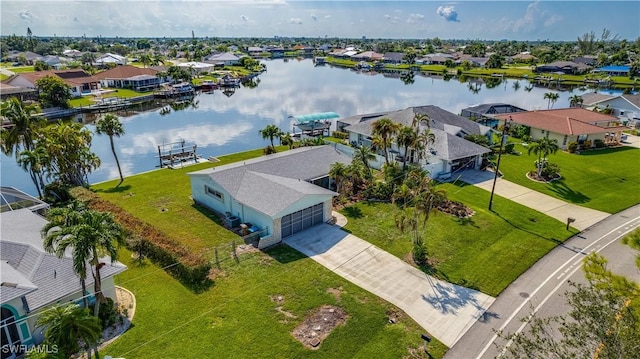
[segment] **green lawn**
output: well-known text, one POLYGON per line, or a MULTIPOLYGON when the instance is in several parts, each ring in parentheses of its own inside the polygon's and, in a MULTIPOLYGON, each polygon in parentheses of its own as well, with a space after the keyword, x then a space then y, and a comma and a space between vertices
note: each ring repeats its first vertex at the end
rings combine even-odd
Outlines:
MULTIPOLYGON (((281 246, 264 253, 243 254, 239 265, 226 265, 212 288, 201 294, 194 294, 154 265, 139 266, 130 259, 129 251, 122 251, 122 259, 129 269, 116 278, 116 282, 135 293, 137 306, 132 328, 104 350, 100 354, 129 358, 361 358, 396 358, 409 357, 409 350, 422 354, 420 334, 425 331, 404 314, 396 324, 389 324, 387 313, 399 311, 395 307, 325 269, 312 260, 285 246, 281 246), (290 334, 304 319, 306 315, 322 305, 337 305, 348 313, 347 322, 333 331, 317 350, 306 349, 290 334), (338 291, 338 296, 327 291, 332 288, 338 291), (278 296, 282 296, 281 304, 274 301, 278 296)), ((445 346, 434 339, 428 346, 432 358, 441 358, 446 350, 445 346)))
MULTIPOLYGON (((496 296, 540 258, 558 244, 578 231, 565 231, 564 224, 541 213, 500 197, 494 197, 495 214, 487 210, 490 193, 470 185, 455 186, 450 184, 442 184, 449 198, 464 203, 477 212, 474 216, 466 220, 461 220, 449 215, 438 213, 431 218, 427 226, 426 245, 437 276, 454 283, 477 289, 492 296, 496 296)), ((409 256, 411 249, 411 233, 402 234, 395 226, 394 215, 400 211, 395 205, 384 203, 360 203, 341 211, 349 219, 346 229, 381 248, 403 259, 409 256)))
MULTIPOLYGON (((139 97, 148 95, 153 94, 153 91, 140 92, 128 89, 120 89, 113 89, 116 91, 101 94, 99 98, 109 98, 116 97, 125 99, 139 97)), ((82 107, 96 104, 96 101, 92 101, 97 98, 93 96, 81 96, 83 97, 71 99, 70 102, 71 107, 82 107)), ((104 90, 108 90, 108 88, 104 88, 104 90)))
MULTIPOLYGON (((187 173, 203 169, 257 157, 263 154, 262 148, 220 157, 220 162, 212 163, 207 161, 199 164, 178 169, 164 169, 126 177, 121 187, 115 188, 119 180, 115 180, 94 185, 90 187, 97 192, 101 197, 116 204, 130 213, 152 225, 195 250, 206 248, 229 242, 239 237, 214 222, 218 219, 213 217, 210 212, 195 206, 191 196, 190 182, 187 173), (161 211, 164 207, 169 211, 161 211)), ((287 146, 280 146, 277 150, 284 151, 287 146)))
POLYGON ((640 203, 640 149, 625 147, 593 151, 584 151, 580 154, 572 154, 560 151, 549 156, 549 161, 560 165, 562 179, 548 184, 537 183, 528 179, 525 174, 529 171, 534 170, 534 161, 538 158, 533 154, 527 156, 527 148, 521 145, 516 145, 515 150, 521 152, 521 155, 503 155, 500 168, 507 180, 566 201, 590 208, 610 213, 616 213, 634 205, 640 203))

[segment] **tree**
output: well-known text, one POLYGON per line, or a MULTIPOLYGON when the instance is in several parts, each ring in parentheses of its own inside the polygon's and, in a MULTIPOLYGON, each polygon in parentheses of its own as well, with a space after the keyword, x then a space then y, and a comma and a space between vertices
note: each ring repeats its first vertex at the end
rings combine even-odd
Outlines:
POLYGON ((353 157, 353 161, 361 164, 364 166, 366 178, 369 180, 372 178, 372 173, 369 162, 376 159, 375 155, 370 147, 362 145, 355 150, 353 157))
POLYGON ((582 266, 588 281, 586 285, 570 282, 572 289, 564 293, 568 303, 571 308, 567 314, 544 318, 538 316, 534 313, 525 319, 529 327, 526 333, 507 334, 499 333, 500 336, 512 342, 510 346, 504 349, 507 357, 520 358, 638 358, 640 343, 640 285, 610 271, 606 268, 607 260, 596 253, 591 253, 585 259, 582 266))
POLYGON ((270 143, 270 147, 275 151, 274 143, 273 142, 275 137, 280 137, 281 133, 281 131, 276 125, 272 124, 269 124, 271 125, 267 125, 264 129, 259 130, 259 133, 262 135, 263 139, 269 139, 270 143))
POLYGON ((115 149, 114 144, 113 137, 119 137, 125 134, 124 128, 118 117, 112 113, 108 113, 98 120, 96 124, 96 134, 100 135, 105 134, 109 137, 111 149, 115 159, 119 173, 120 181, 116 187, 117 187, 124 181, 121 168, 115 149))
POLYGON ((293 138, 289 132, 283 133, 285 132, 281 132, 280 137, 280 144, 283 145, 288 146, 289 149, 292 149, 295 143, 294 139, 293 138))
POLYGON ((336 184, 336 191, 340 194, 342 194, 342 187, 344 179, 347 174, 347 167, 344 163, 336 162, 331 165, 329 172, 329 176, 333 179, 336 184))
POLYGON ((501 69, 504 63, 504 59, 503 57, 495 53, 490 55, 489 59, 485 65, 485 67, 490 68, 494 68, 501 69))
POLYGON ((62 306, 54 306, 41 312, 36 322, 36 327, 45 327, 44 335, 46 343, 56 344, 66 359, 80 351, 79 341, 82 341, 85 345, 90 358, 89 349, 97 345, 102 336, 102 329, 98 318, 89 314, 88 309, 82 308, 76 304, 69 304, 62 306))
POLYGON ((539 139, 530 143, 528 149, 529 156, 532 152, 538 156, 538 160, 536 161, 537 173, 540 177, 546 162, 546 157, 550 154, 556 153, 558 151, 559 147, 556 139, 550 139, 546 137, 543 137, 539 139))
POLYGON ((548 109, 552 108, 554 103, 559 99, 559 94, 554 92, 548 92, 546 93, 545 93, 543 98, 546 99, 548 99, 548 109))
POLYGON ((391 145, 392 138, 397 134, 401 127, 400 124, 395 122, 388 118, 382 118, 375 121, 372 126, 372 135, 379 135, 382 141, 381 142, 382 149, 386 164, 390 164, 389 163, 388 149, 391 145))
POLYGON ((73 185, 77 186, 84 185, 88 182, 87 177, 91 172, 100 166, 100 160, 90 149, 92 137, 90 130, 77 123, 64 123, 60 122, 40 130, 37 144, 47 156, 48 160, 45 165, 45 171, 56 181, 64 185, 73 185))
POLYGON ((81 63, 84 64, 93 65, 96 61, 96 57, 95 53, 91 52, 84 52, 80 58, 81 63))
POLYGON ((68 102, 71 97, 71 87, 64 82, 61 78, 49 75, 35 81, 39 94, 39 99, 43 107, 60 107, 64 109, 69 108, 69 104, 68 102))
POLYGON ((52 67, 47 63, 39 60, 37 60, 34 65, 34 71, 43 71, 48 70, 52 67))
POLYGON ((51 209, 48 215, 49 223, 41 230, 44 237, 44 247, 47 252, 54 253, 60 258, 64 257, 66 249, 71 248, 74 270, 82 280, 86 279, 87 265, 93 266, 92 275, 94 279, 94 294, 97 300, 95 307, 96 317, 98 313, 99 303, 104 303, 106 299, 101 289, 101 281, 100 268, 105 264, 101 261, 105 256, 109 256, 112 263, 117 260, 119 246, 124 244, 125 234, 125 229, 115 221, 110 213, 85 209, 75 204, 71 206, 51 209))
POLYGON ((584 101, 582 97, 578 95, 574 95, 569 98, 570 107, 582 107, 582 105, 584 101))
POLYGON ((20 150, 31 150, 34 148, 38 130, 44 123, 43 119, 33 116, 37 111, 37 107, 33 105, 27 105, 17 98, 13 97, 0 105, 0 115, 9 121, 9 126, 4 126, 0 129, 1 149, 5 155, 10 156, 15 153, 17 157, 20 150))
POLYGON ((410 148, 414 147, 418 139, 418 135, 415 129, 407 126, 403 126, 399 132, 396 140, 399 147, 404 148, 402 160, 403 164, 403 169, 405 169, 407 160, 408 160, 410 148))
POLYGON ((43 151, 42 147, 37 147, 33 150, 24 150, 19 153, 17 160, 17 162, 23 170, 29 172, 31 178, 38 192, 39 198, 42 198, 42 191, 44 188, 44 177, 45 167, 48 160, 47 154, 43 151))
POLYGON ((27 41, 28 47, 27 49, 31 51, 34 49, 33 36, 32 30, 31 30, 29 26, 27 29, 27 41))
POLYGON ((138 58, 138 62, 142 63, 145 68, 149 66, 152 62, 153 61, 152 56, 148 53, 142 53, 138 58))

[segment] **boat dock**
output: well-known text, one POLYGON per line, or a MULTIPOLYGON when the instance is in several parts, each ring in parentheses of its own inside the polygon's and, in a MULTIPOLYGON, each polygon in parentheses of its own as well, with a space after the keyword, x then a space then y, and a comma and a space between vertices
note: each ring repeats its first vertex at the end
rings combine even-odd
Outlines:
POLYGON ((170 168, 174 168, 176 164, 180 164, 181 166, 186 162, 190 161, 197 162, 199 158, 196 152, 197 148, 197 145, 188 143, 184 140, 181 141, 158 145, 158 149, 159 167, 162 168, 166 167, 170 168))

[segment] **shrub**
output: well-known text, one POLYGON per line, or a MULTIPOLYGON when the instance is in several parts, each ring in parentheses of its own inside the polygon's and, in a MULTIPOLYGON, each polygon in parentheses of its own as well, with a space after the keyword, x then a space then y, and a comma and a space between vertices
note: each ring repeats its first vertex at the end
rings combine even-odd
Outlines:
POLYGON ((554 178, 558 177, 560 172, 560 168, 559 165, 555 164, 556 163, 547 162, 543 168, 542 173, 541 173, 543 177, 548 178, 554 178))
POLYGON ((99 197, 94 193, 83 187, 76 187, 69 191, 71 195, 93 209, 111 213, 119 224, 125 227, 133 238, 138 238, 143 243, 145 255, 154 263, 162 267, 167 267, 166 271, 192 290, 198 292, 204 290, 212 284, 211 280, 207 278, 211 265, 203 256, 192 252, 184 245, 173 239, 149 224, 135 217, 120 207, 99 197))
POLYGON ((335 131, 331 134, 333 134, 333 137, 340 139, 347 139, 349 135, 348 134, 347 132, 337 131, 335 131))
POLYGON ((514 152, 515 143, 509 143, 505 145, 504 149, 504 153, 510 154, 514 152))
POLYGON ((587 149, 591 148, 592 146, 592 141, 590 140, 585 140, 582 144, 582 148, 587 149))
POLYGON ((117 307, 114 302, 111 298, 107 297, 105 302, 99 304, 99 311, 98 316, 102 325, 103 329, 115 323, 118 315, 117 307))
POLYGON ((271 146, 268 146, 263 149, 263 154, 266 155, 272 154, 277 152, 275 148, 271 146))
POLYGON ((423 244, 417 244, 417 243, 413 245, 412 252, 413 259, 417 264, 421 264, 426 263, 428 254, 426 248, 423 244))
POLYGON ((567 148, 570 153, 575 153, 577 151, 578 147, 578 143, 576 142, 570 142, 567 148))
POLYGON ((597 148, 601 148, 605 147, 605 144, 603 140, 599 139, 595 139, 594 142, 595 147, 597 148))

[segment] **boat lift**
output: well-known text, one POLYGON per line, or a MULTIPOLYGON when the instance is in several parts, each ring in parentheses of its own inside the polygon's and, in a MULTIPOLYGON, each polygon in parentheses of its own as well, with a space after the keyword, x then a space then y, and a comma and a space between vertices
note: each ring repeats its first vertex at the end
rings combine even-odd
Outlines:
POLYGON ((173 168, 176 163, 182 164, 187 161, 192 160, 197 163, 198 156, 196 152, 198 146, 194 143, 190 144, 183 140, 181 141, 158 145, 158 155, 160 168, 168 167, 173 168))

